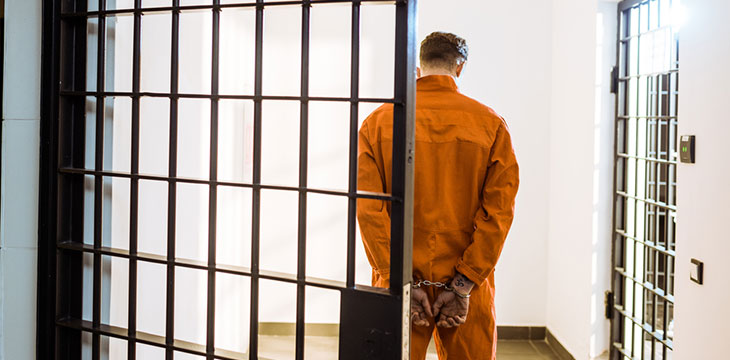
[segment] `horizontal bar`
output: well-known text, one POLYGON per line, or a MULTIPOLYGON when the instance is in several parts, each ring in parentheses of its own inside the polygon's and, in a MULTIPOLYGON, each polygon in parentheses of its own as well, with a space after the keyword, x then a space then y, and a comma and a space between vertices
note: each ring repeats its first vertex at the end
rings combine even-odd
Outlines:
POLYGON ((627 115, 619 115, 618 118, 623 119, 651 119, 668 120, 672 120, 672 123, 676 124, 678 116, 649 116, 627 115))
POLYGON ((626 154, 624 153, 617 153, 616 156, 622 158, 634 159, 638 160, 642 160, 650 162, 666 164, 676 165, 679 163, 676 161, 667 160, 656 158, 648 157, 644 157, 626 154))
POLYGON ((650 1, 648 0, 624 0, 619 3, 619 11, 624 11, 626 10, 634 7, 638 7, 641 3, 647 3, 650 1))
POLYGON ((632 360, 639 360, 639 358, 635 358, 631 356, 629 351, 623 347, 623 344, 617 342, 613 342, 613 347, 617 349, 623 356, 624 358, 628 358, 632 360))
POLYGON ((70 96, 87 97, 97 96, 104 97, 147 97, 177 99, 185 98, 194 99, 224 100, 228 99, 233 100, 254 100, 287 101, 322 101, 345 102, 382 103, 393 104, 401 104, 402 101, 392 98, 363 98, 341 97, 293 96, 262 95, 260 96, 255 95, 197 94, 193 94, 177 93, 177 94, 153 92, 140 92, 136 93, 132 92, 94 91, 61 91, 60 95, 70 97, 70 96))
MULTIPOLYGON (((315 4, 351 4, 353 0, 322 0, 300 1, 292 0, 290 1, 268 2, 260 4, 255 2, 247 3, 220 4, 216 5, 211 4, 205 5, 191 5, 143 8, 135 10, 134 8, 89 11, 77 12, 69 12, 60 14, 61 19, 67 18, 90 17, 102 15, 102 16, 153 12, 207 10, 220 10, 228 8, 243 8, 281 6, 304 5, 308 3, 315 4)), ((397 0, 358 0, 362 3, 390 4, 395 5, 397 0)))
POLYGON ((652 34, 660 31, 663 30, 671 29, 673 27, 670 25, 665 25, 659 27, 632 35, 625 37, 619 40, 621 42, 626 42, 632 39, 641 37, 642 36, 652 34))
POLYGON ((655 339, 670 349, 673 349, 673 341, 668 339, 661 339, 659 331, 653 332, 651 331, 652 325, 646 322, 642 323, 636 318, 630 315, 624 310, 622 306, 618 305, 614 305, 614 309, 620 313, 626 318, 631 320, 635 324, 639 326, 646 332, 652 336, 655 339))
POLYGON ((644 203, 659 207, 665 209, 677 212, 677 209, 675 205, 670 205, 665 203, 653 201, 653 200, 643 198, 639 198, 621 191, 617 191, 616 194, 623 197, 628 198, 635 200, 640 201, 644 203))
POLYGON ((663 75, 669 75, 673 73, 678 73, 679 69, 678 68, 674 68, 668 70, 656 72, 646 73, 635 74, 623 76, 618 78, 619 81, 625 81, 631 79, 631 78, 650 77, 658 76, 663 75))
MULTIPOLYGON (((55 321, 57 325, 66 328, 83 331, 124 340, 135 340, 136 342, 158 347, 163 348, 169 348, 173 350, 201 356, 206 356, 205 345, 179 340, 175 340, 172 345, 167 345, 163 336, 137 331, 134 337, 128 337, 128 329, 121 327, 102 324, 97 328, 93 326, 92 322, 78 319, 62 319, 55 321)), ((234 360, 245 360, 249 358, 247 354, 216 348, 214 356, 215 359, 234 360)))
POLYGON ((667 294, 661 289, 657 288, 649 282, 644 282, 634 277, 626 272, 623 268, 619 267, 615 267, 614 270, 617 274, 618 273, 627 279, 631 280, 632 282, 641 286, 645 289, 655 294, 665 300, 674 304, 674 296, 667 294))
POLYGON ((633 236, 627 234, 623 231, 617 229, 615 232, 619 235, 625 238, 629 239, 660 252, 668 256, 676 258, 676 253, 674 250, 670 250, 665 247, 660 245, 656 245, 656 243, 650 241, 646 241, 640 240, 633 236))
POLYGON ((380 193, 364 191, 359 191, 356 193, 351 193, 344 191, 329 189, 319 189, 298 187, 294 186, 272 185, 231 182, 223 181, 176 177, 168 177, 160 175, 139 174, 111 171, 100 171, 63 167, 58 170, 62 174, 87 175, 97 175, 107 177, 127 178, 141 180, 147 180, 173 182, 196 184, 215 186, 226 186, 244 188, 290 191, 322 194, 327 195, 350 197, 360 199, 369 199, 396 202, 402 202, 402 200, 391 195, 380 193))
MULTIPOLYGON (((235 275, 253 277, 250 268, 241 266, 217 264, 213 267, 209 267, 207 261, 200 261, 189 259, 177 258, 173 260, 169 260, 165 255, 161 255, 138 252, 136 256, 131 255, 128 250, 109 247, 94 248, 93 245, 70 241, 64 241, 57 244, 58 248, 68 250, 114 257, 138 260, 165 265, 171 265, 186 268, 201 270, 213 270, 217 272, 235 275)), ((269 280, 298 284, 333 290, 339 290, 346 287, 344 282, 334 280, 311 277, 307 277, 302 280, 298 280, 295 274, 290 274, 264 270, 260 270, 258 278, 269 280)))

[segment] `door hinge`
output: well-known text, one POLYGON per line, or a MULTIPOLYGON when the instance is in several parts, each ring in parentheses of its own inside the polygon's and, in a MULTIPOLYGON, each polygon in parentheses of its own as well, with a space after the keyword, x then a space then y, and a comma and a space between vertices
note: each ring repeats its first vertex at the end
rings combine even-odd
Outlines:
POLYGON ((610 320, 613 316, 614 306, 614 295, 612 291, 606 291, 605 294, 604 302, 605 306, 605 317, 610 320))
POLYGON ((614 66, 611 71, 611 93, 616 94, 618 91, 619 74, 618 67, 614 66))

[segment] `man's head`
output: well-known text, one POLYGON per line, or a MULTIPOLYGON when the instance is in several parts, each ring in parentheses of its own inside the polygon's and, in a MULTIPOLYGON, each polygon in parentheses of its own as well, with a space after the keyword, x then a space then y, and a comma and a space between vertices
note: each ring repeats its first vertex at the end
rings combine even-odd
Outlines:
POLYGON ((457 77, 459 76, 468 57, 468 47, 464 39, 454 34, 443 32, 433 32, 424 39, 421 43, 419 76, 434 75, 451 75, 457 77))

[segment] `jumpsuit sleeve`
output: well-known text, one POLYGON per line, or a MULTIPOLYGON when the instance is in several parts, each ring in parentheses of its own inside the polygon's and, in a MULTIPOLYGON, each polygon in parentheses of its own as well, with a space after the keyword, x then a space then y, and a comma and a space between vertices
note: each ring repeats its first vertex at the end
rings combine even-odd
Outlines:
POLYGON ((471 243, 466 249, 456 265, 456 270, 478 285, 484 282, 493 270, 502 251, 506 237, 513 220, 515 199, 519 184, 519 171, 511 141, 510 135, 504 122, 502 122, 496 133, 494 142, 490 151, 486 178, 483 185, 480 201, 481 205, 476 212, 474 220, 474 230, 471 243))
MULTIPOLYGON (((384 279, 389 279, 390 261, 390 216, 385 201, 370 199, 357 199, 357 216, 359 223, 365 251, 369 261, 374 270, 384 279)), ((359 131, 358 158, 358 190, 372 192, 386 193, 383 172, 378 166, 372 144, 369 139, 367 120, 359 131)))

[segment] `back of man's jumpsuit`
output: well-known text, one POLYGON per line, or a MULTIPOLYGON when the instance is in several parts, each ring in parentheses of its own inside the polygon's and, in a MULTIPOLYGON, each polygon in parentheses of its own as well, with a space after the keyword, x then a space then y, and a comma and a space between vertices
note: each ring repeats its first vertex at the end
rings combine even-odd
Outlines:
MULTIPOLYGON (((459 93, 452 77, 443 75, 421 77, 417 82, 416 123, 416 150, 413 239, 413 275, 415 280, 450 281, 457 270, 476 284, 471 293, 468 315, 465 323, 455 328, 435 328, 435 319, 429 319, 429 327, 413 326, 411 359, 424 359, 431 334, 435 334, 440 360, 495 359, 497 341, 494 301, 494 269, 513 219, 514 203, 519 181, 518 168, 507 127, 503 119, 491 109, 459 93)), ((391 189, 392 127, 393 116, 392 105, 384 105, 370 115, 360 128, 358 190, 390 193, 391 189)), ((389 255, 390 229, 389 204, 382 201, 360 199, 358 203, 358 217, 366 252, 373 269, 373 286, 389 287, 389 255)), ((425 287, 432 305, 440 289, 425 287)))

